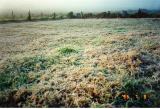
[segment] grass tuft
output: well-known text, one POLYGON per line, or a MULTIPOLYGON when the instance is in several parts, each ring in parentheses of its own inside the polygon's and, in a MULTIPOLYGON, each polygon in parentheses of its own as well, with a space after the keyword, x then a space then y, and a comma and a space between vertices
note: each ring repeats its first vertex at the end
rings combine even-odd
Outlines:
POLYGON ((65 55, 73 53, 77 53, 77 50, 74 49, 69 47, 63 47, 65 48, 60 48, 59 51, 61 54, 65 55))

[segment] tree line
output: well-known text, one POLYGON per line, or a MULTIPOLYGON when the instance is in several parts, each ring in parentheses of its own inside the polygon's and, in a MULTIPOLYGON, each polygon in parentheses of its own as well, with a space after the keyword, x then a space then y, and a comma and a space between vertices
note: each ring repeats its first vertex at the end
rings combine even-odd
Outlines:
MULTIPOLYGON (((105 12, 95 13, 86 13, 82 12, 76 13, 72 12, 72 11, 66 14, 61 15, 57 13, 55 13, 55 12, 49 15, 45 15, 42 13, 40 14, 40 18, 37 18, 37 19, 33 17, 33 15, 31 11, 28 11, 27 18, 25 19, 29 21, 36 20, 50 20, 54 19, 52 20, 59 19, 80 19, 95 18, 160 18, 160 12, 150 13, 146 11, 142 10, 144 9, 140 9, 136 11, 137 12, 132 13, 125 10, 124 11, 114 12, 109 11, 105 12)), ((11 12, 12 20, 16 20, 16 16, 13 11, 11 12)))
POLYGON ((129 13, 128 11, 114 12, 108 11, 108 12, 92 13, 82 13, 84 12, 79 13, 75 13, 75 14, 72 12, 70 12, 67 14, 68 18, 160 18, 160 13, 151 13, 144 11, 142 10, 144 9, 138 9, 140 10, 136 10, 138 11, 134 13, 129 13))

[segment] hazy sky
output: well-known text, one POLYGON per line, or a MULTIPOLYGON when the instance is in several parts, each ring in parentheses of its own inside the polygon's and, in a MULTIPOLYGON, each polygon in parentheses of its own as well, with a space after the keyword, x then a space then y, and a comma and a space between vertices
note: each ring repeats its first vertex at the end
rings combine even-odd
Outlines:
POLYGON ((10 10, 19 11, 26 11, 31 10, 36 12, 37 11, 72 11, 70 10, 77 11, 88 11, 92 12, 97 11, 117 10, 128 9, 135 9, 142 8, 151 9, 155 9, 160 8, 160 0, 0 0, 0 13, 2 13, 6 11, 12 11, 10 10))

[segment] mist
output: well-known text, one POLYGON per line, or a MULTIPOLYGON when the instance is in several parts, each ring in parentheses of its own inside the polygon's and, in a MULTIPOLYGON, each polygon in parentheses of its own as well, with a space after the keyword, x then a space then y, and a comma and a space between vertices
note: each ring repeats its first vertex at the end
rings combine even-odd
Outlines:
POLYGON ((33 12, 64 12, 73 11, 77 12, 81 11, 88 12, 96 12, 112 10, 117 10, 136 9, 140 8, 147 9, 159 9, 160 7, 160 0, 0 0, 0 14, 13 11, 18 12, 26 12, 29 10, 31 10, 33 12))

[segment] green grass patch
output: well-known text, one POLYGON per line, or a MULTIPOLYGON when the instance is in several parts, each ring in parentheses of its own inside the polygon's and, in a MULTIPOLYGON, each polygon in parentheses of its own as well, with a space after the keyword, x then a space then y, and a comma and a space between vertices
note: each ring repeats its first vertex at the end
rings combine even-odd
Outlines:
POLYGON ((1 73, 0 76, 0 91, 6 90, 7 89, 18 88, 23 85, 23 86, 27 85, 28 81, 28 75, 23 73, 1 73))
POLYGON ((19 59, 12 60, 8 60, 8 62, 3 64, 5 65, 4 66, 0 72, 0 90, 3 90, 11 88, 17 88, 23 85, 23 86, 28 84, 28 73, 32 71, 35 72, 35 73, 40 71, 41 70, 45 70, 51 66, 52 65, 58 62, 58 58, 55 59, 51 57, 37 56, 33 56, 35 57, 26 57, 19 59))
POLYGON ((116 28, 115 31, 119 33, 122 33, 127 32, 127 29, 125 28, 116 28))
POLYGON ((64 48, 60 48, 58 51, 61 53, 59 54, 66 55, 73 53, 77 53, 78 51, 70 47, 62 47, 64 48))
POLYGON ((25 57, 21 59, 13 60, 9 60, 6 65, 3 71, 3 72, 8 73, 13 72, 13 73, 15 72, 22 73, 20 72, 27 73, 31 71, 37 71, 44 70, 51 66, 53 64, 57 62, 52 58, 48 58, 43 56, 35 56, 33 57, 25 57))

